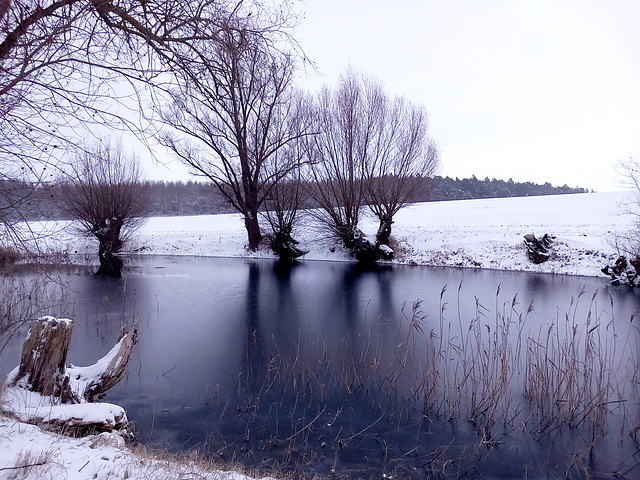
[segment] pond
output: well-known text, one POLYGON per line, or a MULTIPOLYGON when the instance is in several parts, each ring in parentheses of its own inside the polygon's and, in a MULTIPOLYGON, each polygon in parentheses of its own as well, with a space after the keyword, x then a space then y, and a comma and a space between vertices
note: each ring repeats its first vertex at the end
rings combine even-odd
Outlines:
MULTIPOLYGON (((69 361, 80 366, 92 363, 112 346, 122 324, 139 323, 139 343, 127 377, 103 399, 125 406, 138 440, 152 447, 178 451, 197 449, 202 455, 267 468, 274 467, 310 476, 315 474, 370 478, 394 475, 409 478, 480 476, 491 478, 609 477, 614 472, 640 475, 636 438, 639 424, 640 295, 623 287, 608 286, 606 279, 466 269, 396 266, 365 270, 351 263, 304 262, 285 270, 266 260, 177 257, 132 257, 122 279, 95 277, 88 269, 75 267, 55 273, 71 289, 64 302, 47 313, 75 318, 69 361)), ((13 339, 2 352, 2 374, 19 362, 22 337, 13 339)))

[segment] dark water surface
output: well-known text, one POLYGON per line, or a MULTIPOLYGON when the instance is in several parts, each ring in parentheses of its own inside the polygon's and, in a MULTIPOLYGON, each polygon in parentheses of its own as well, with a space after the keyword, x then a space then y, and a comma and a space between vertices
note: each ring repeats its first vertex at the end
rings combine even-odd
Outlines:
MULTIPOLYGON (((406 478, 474 477, 493 478, 605 478, 618 471, 630 478, 640 474, 640 455, 630 431, 638 424, 638 331, 640 295, 623 287, 610 287, 605 279, 465 269, 396 266, 364 271, 349 263, 305 262, 283 271, 272 261, 165 257, 135 257, 121 280, 99 278, 82 269, 60 274, 73 290, 71 305, 50 314, 76 319, 68 361, 80 365, 90 364, 110 349, 122 323, 139 322, 139 344, 127 378, 109 392, 104 400, 125 406, 141 443, 174 451, 194 449, 216 458, 235 459, 254 466, 279 466, 305 473, 370 478, 391 474, 406 478), (595 409, 605 411, 606 423, 594 418, 592 408, 565 422, 543 417, 524 396, 527 358, 539 358, 539 345, 568 331, 576 344, 559 344, 549 350, 586 349, 596 365, 608 371, 611 394, 595 409), (500 384, 499 361, 509 359, 509 380, 500 384), (505 355, 477 370, 467 365, 492 358, 503 348, 505 355), (488 392, 503 399, 483 406, 479 399, 488 392)), ((19 361, 19 341, 5 347, 2 374, 19 361)))

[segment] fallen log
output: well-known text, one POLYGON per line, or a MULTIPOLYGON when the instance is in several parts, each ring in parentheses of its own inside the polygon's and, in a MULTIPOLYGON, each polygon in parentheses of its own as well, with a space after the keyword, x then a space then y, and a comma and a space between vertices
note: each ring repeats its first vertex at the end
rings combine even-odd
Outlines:
POLYGON ((52 427, 62 432, 69 433, 76 437, 97 432, 108 431, 122 428, 127 422, 127 417, 123 408, 117 405, 106 403, 93 404, 85 403, 83 404, 67 404, 52 406, 40 407, 27 419, 27 423, 52 427))

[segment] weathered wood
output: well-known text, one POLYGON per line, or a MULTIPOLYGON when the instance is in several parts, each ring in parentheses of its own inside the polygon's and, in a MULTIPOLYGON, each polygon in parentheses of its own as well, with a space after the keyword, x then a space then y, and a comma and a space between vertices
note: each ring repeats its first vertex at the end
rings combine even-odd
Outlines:
POLYGON ((534 234, 526 234, 524 237, 529 259, 534 263, 538 264, 546 262, 550 258, 552 242, 555 237, 545 234, 541 239, 537 239, 534 234))
POLYGON ((20 366, 15 369, 16 375, 8 379, 9 385, 29 389, 45 396, 57 397, 54 403, 30 413, 24 420, 32 423, 53 425, 78 434, 98 430, 108 430, 122 427, 127 421, 124 409, 115 405, 105 404, 93 405, 88 410, 86 403, 96 401, 109 389, 119 382, 125 375, 133 355, 133 350, 137 340, 137 324, 133 325, 127 333, 122 329, 115 346, 102 358, 92 365, 86 367, 66 366, 67 353, 73 325, 72 320, 43 317, 34 322, 24 342, 20 366))
POLYGON ((70 319, 57 319, 50 316, 45 316, 33 322, 23 346, 20 365, 17 376, 13 379, 12 384, 24 378, 30 389, 43 395, 60 397, 63 392, 63 388, 69 343, 72 335, 73 323, 70 319))
POLYGON ((68 370, 72 390, 89 402, 95 402, 109 389, 118 383, 125 375, 133 355, 133 351, 137 341, 137 324, 134 324, 126 334, 120 333, 118 342, 106 355, 91 366, 83 367, 70 366, 68 370))
POLYGON ((39 409, 28 419, 28 423, 53 428, 71 436, 82 436, 96 432, 109 431, 125 427, 128 421, 124 409, 117 405, 106 403, 92 404, 88 409, 88 404, 60 405, 44 407, 39 409))
POLYGON ((615 285, 627 285, 633 287, 640 287, 640 258, 628 259, 624 256, 620 256, 612 266, 608 265, 601 269, 603 273, 611 277, 611 283, 615 285))

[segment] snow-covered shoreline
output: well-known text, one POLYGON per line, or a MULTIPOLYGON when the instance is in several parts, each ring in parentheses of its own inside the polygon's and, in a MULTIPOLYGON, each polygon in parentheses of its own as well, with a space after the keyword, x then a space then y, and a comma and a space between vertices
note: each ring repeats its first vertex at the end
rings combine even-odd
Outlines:
MULTIPOLYGON (((604 276, 599 270, 619 255, 614 246, 615 232, 626 232, 632 227, 633 217, 620 214, 623 204, 633 200, 632 192, 601 193, 424 203, 407 207, 397 215, 393 232, 399 246, 397 263, 485 268, 593 276, 604 276), (528 261, 522 237, 529 232, 539 236, 547 233, 556 237, 553 255, 548 262, 538 265, 528 261)), ((12 418, 0 415, 0 478, 147 478, 180 478, 187 473, 200 478, 245 478, 234 472, 205 471, 196 466, 138 458, 125 447, 123 439, 114 434, 75 439, 41 431, 38 427, 21 423, 12 418)), ((157 255, 190 255, 220 257, 273 257, 267 249, 251 253, 245 249, 246 237, 242 220, 237 214, 191 217, 152 217, 127 243, 127 252, 157 255)), ((91 240, 80 238, 66 222, 44 222, 33 228, 42 233, 55 232, 52 236, 44 236, 46 251, 91 257, 96 255, 97 247, 91 240)), ((350 261, 350 257, 315 227, 309 225, 296 232, 301 248, 309 251, 303 260, 350 261)), ((378 228, 373 218, 366 217, 361 227, 368 235, 378 228)))
MULTIPOLYGON (((616 232, 627 232, 632 227, 633 216, 621 214, 624 204, 633 200, 633 192, 605 192, 599 193, 433 202, 407 206, 396 215, 392 234, 397 242, 397 257, 394 263, 425 265, 465 267, 589 276, 602 276, 601 269, 618 256, 614 243, 616 232), (548 262, 536 266, 527 259, 523 236, 530 233, 540 236, 546 233, 555 236, 554 254, 548 262)), ((273 258, 273 254, 265 247, 257 252, 249 252, 246 248, 247 239, 242 218, 236 214, 171 217, 151 217, 125 245, 125 253, 156 255, 193 255, 197 256, 273 258)), ((95 241, 77 236, 70 222, 44 222, 32 228, 44 234, 45 251, 64 252, 72 257, 95 258, 97 250, 95 241), (56 232, 47 237, 46 232, 56 232)), ((309 251, 301 260, 352 261, 351 257, 310 220, 305 218, 294 234, 302 249, 309 251)), ((366 234, 373 235, 377 228, 377 220, 366 214, 360 226, 366 234)))

